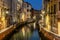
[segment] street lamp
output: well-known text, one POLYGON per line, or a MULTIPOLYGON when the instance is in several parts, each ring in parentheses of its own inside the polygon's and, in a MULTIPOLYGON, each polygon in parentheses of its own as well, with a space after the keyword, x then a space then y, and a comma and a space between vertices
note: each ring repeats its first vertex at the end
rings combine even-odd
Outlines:
POLYGON ((41 11, 43 15, 45 12, 44 10, 41 11))
POLYGON ((10 13, 8 12, 10 11, 6 11, 6 14, 10 13))
POLYGON ((9 14, 9 9, 6 9, 6 14, 9 14))

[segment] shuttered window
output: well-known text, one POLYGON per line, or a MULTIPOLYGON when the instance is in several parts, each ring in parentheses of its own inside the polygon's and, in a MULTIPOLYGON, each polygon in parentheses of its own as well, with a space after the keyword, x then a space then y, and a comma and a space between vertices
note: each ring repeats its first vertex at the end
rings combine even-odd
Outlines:
POLYGON ((60 1, 59 3, 59 12, 60 10, 60 1))

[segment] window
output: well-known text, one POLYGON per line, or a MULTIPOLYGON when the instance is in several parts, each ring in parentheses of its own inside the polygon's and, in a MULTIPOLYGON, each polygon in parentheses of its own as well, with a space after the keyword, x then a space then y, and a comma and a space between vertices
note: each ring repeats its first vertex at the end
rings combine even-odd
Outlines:
POLYGON ((54 5, 54 14, 56 14, 56 5, 54 5))
POLYGON ((56 13, 56 5, 54 5, 54 22, 55 24, 56 13))
POLYGON ((60 10, 60 1, 59 3, 59 12, 60 10))
POLYGON ((51 15, 53 12, 53 6, 51 6, 51 15))

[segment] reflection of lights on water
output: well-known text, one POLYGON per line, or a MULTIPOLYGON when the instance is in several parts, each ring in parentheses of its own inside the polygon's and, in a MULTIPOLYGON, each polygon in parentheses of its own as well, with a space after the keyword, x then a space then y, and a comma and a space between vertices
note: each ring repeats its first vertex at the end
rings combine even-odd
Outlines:
POLYGON ((25 36, 25 31, 23 27, 22 30, 23 36, 25 36))
POLYGON ((36 27, 36 23, 34 23, 34 30, 36 27))

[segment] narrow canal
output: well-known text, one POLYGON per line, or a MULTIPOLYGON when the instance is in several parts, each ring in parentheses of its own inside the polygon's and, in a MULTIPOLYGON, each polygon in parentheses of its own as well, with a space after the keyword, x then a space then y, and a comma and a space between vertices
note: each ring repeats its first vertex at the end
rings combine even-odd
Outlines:
POLYGON ((33 27, 24 26, 22 29, 19 30, 20 31, 14 34, 14 35, 13 34, 10 40, 40 40, 40 37, 37 29, 33 29, 33 27), (33 30, 32 29, 33 29, 33 30))

